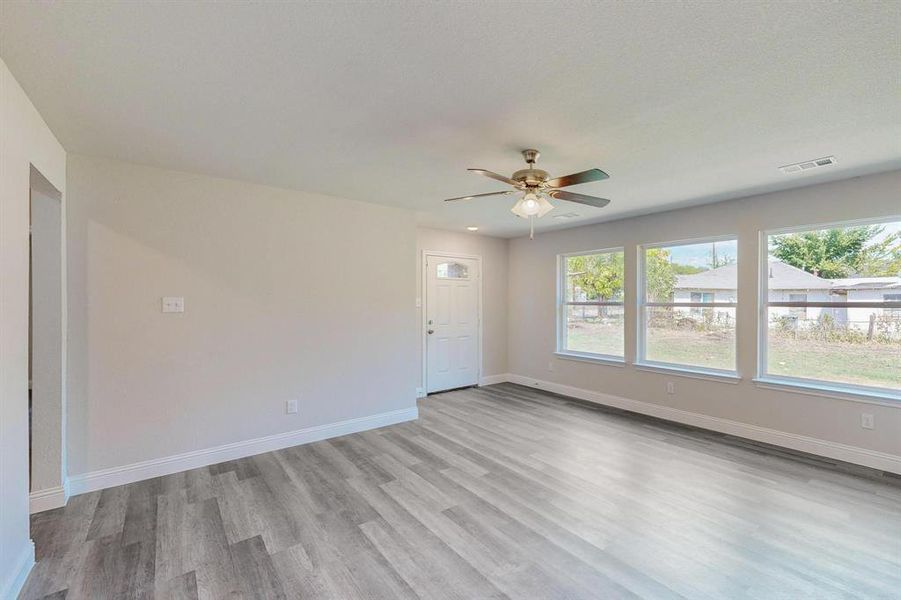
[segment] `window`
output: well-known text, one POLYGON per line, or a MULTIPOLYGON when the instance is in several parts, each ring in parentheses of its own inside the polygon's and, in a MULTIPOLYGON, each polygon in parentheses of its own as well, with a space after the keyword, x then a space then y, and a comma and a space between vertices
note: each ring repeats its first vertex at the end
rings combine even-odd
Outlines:
POLYGON ((639 364, 694 370, 719 374, 734 374, 736 369, 735 354, 735 329, 737 286, 737 244, 735 238, 728 238, 675 244, 643 246, 641 250, 639 364))
POLYGON ((446 262, 437 264, 436 269, 436 276, 440 279, 467 279, 469 278, 467 265, 453 262, 446 262))
POLYGON ((761 378, 792 384, 901 396, 901 220, 833 225, 764 233, 763 237, 766 253, 762 252, 760 319, 761 334, 759 369, 761 378))
MULTIPOLYGON (((710 303, 714 301, 714 294, 705 292, 691 292, 691 302, 696 303, 710 303)), ((702 316, 702 308, 692 308, 691 311, 693 315, 698 316, 702 316)))
POLYGON ((565 255, 560 257, 558 351, 565 354, 582 355, 622 360, 624 354, 623 280, 624 256, 622 248, 585 254, 565 255))

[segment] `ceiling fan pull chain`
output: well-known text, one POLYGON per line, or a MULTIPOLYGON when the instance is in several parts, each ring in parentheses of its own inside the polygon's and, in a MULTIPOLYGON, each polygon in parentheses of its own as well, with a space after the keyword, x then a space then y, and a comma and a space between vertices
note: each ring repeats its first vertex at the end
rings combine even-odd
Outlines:
POLYGON ((533 215, 529 217, 530 223, 530 240, 534 239, 534 215, 533 215))

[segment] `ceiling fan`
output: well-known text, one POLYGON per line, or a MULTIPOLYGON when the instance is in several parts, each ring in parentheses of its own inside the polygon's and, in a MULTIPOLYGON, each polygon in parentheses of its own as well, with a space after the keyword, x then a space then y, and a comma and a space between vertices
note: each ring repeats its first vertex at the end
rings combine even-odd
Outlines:
POLYGON ((540 154, 538 150, 526 149, 521 152, 528 168, 514 172, 510 178, 484 169, 468 169, 468 170, 511 185, 515 189, 478 194, 448 199, 444 201, 457 201, 489 196, 515 194, 522 191, 522 195, 510 210, 518 216, 530 219, 530 238, 534 233, 534 218, 543 216, 555 207, 546 198, 551 198, 579 203, 599 208, 606 206, 611 200, 567 191, 558 188, 608 179, 609 175, 600 169, 596 168, 573 174, 552 179, 546 171, 536 168, 535 164, 540 154))

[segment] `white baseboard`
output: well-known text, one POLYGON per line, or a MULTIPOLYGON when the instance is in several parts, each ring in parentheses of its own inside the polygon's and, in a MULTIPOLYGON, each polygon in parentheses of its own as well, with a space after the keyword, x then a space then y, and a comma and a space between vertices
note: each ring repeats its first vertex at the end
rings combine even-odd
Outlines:
POLYGON ((489 375, 481 377, 479 382, 479 386, 484 386, 507 382, 509 382, 512 376, 508 372, 503 374, 489 375))
POLYGON ((236 459, 276 450, 418 419, 418 408, 414 407, 307 428, 185 453, 72 476, 68 480, 69 491, 73 495, 94 491, 236 459))
POLYGON ((31 570, 35 563, 34 558, 34 543, 29 539, 26 545, 12 564, 6 579, 0 586, 0 599, 5 600, 13 600, 17 597, 23 586, 31 570))
POLYGON ((821 456, 901 475, 901 456, 876 451, 754 425, 641 401, 626 398, 552 382, 511 374, 508 381, 514 383, 546 390, 555 393, 680 423, 821 456))
POLYGON ((30 513, 33 514, 65 506, 68 498, 68 486, 64 485, 29 493, 29 503, 30 513))

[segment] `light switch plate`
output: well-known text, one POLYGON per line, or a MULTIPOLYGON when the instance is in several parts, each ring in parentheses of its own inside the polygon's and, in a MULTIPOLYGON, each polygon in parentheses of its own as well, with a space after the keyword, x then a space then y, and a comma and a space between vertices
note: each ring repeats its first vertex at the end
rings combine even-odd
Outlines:
POLYGON ((162 297, 162 313, 184 313, 184 297, 162 297))
POLYGON ((286 400, 286 414, 294 414, 298 413, 298 400, 294 399, 286 400))

